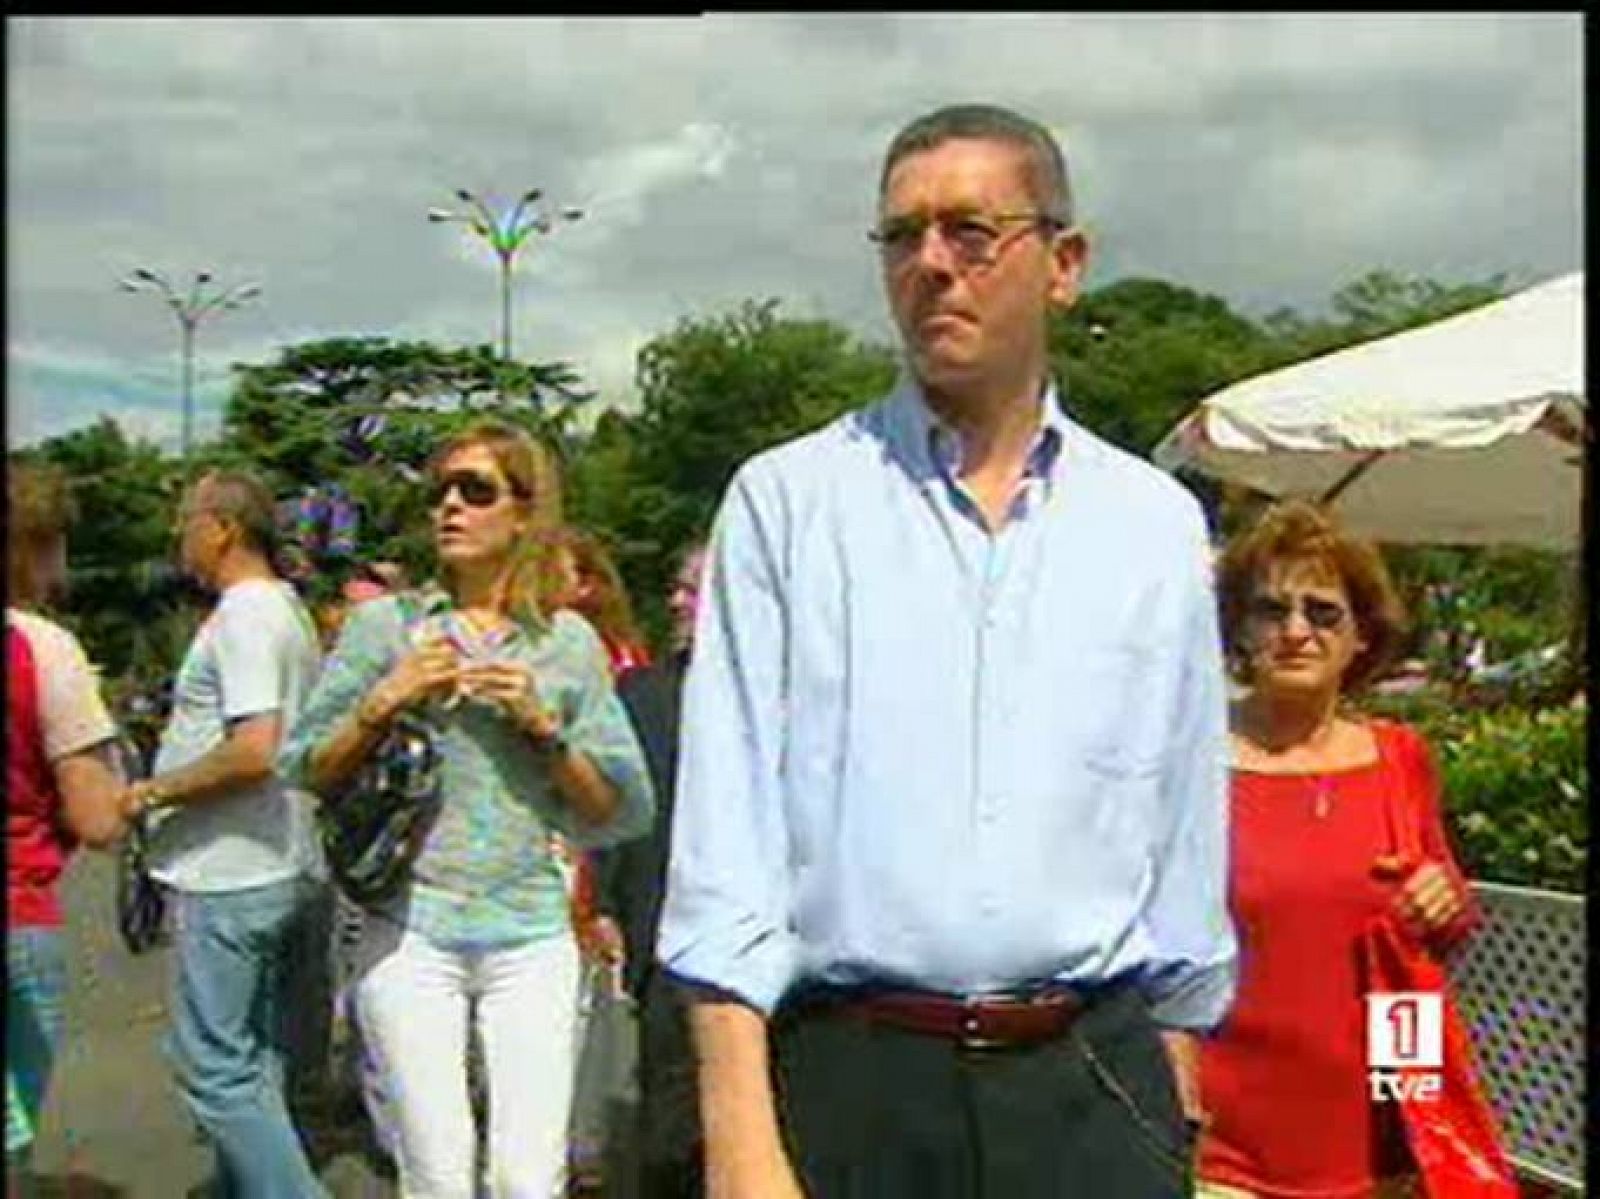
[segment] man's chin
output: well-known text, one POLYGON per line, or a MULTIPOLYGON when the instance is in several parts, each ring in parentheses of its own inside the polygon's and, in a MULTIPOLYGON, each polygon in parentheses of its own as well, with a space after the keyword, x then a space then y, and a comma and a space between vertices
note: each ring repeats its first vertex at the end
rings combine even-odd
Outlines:
POLYGON ((947 348, 935 350, 920 348, 912 357, 912 366, 919 380, 929 387, 942 388, 962 385, 978 375, 978 365, 971 355, 954 352, 947 348))

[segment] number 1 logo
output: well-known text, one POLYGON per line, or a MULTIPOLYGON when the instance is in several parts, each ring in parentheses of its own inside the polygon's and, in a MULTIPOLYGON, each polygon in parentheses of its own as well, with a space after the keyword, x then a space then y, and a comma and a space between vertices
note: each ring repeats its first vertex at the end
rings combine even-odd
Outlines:
POLYGON ((1376 993, 1367 995, 1367 1063, 1369 1067, 1394 1069, 1413 1068, 1436 1069, 1442 1066, 1442 1000, 1438 994, 1426 992, 1376 993))

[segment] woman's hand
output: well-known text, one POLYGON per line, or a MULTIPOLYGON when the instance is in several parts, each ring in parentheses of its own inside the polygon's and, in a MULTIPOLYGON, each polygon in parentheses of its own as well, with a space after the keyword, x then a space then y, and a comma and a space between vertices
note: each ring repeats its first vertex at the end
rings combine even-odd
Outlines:
POLYGON ((1427 933, 1437 933, 1457 919, 1466 908, 1465 900, 1442 864, 1435 861, 1423 861, 1405 879, 1396 896, 1395 903, 1402 916, 1414 926, 1427 933))
POLYGON ((526 664, 514 661, 471 662, 461 668, 459 682, 462 692, 469 697, 494 705, 517 727, 536 739, 544 740, 555 736, 560 731, 558 719, 545 709, 541 701, 533 672, 526 664))
POLYGON ((386 724, 400 712, 425 699, 452 693, 459 687, 462 671, 458 651, 448 639, 441 635, 429 637, 400 659, 384 678, 372 688, 357 711, 363 723, 386 724))

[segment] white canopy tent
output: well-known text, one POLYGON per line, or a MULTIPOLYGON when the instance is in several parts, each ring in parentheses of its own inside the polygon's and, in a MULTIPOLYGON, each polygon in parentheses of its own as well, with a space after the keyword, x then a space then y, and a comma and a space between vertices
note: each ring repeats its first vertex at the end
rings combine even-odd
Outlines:
POLYGON ((1240 382, 1207 398, 1167 434, 1152 455, 1168 471, 1184 466, 1279 497, 1306 496, 1332 502, 1351 529, 1386 542, 1479 545, 1512 543, 1567 550, 1578 545, 1586 403, 1584 376, 1584 274, 1578 271, 1455 316, 1240 382))

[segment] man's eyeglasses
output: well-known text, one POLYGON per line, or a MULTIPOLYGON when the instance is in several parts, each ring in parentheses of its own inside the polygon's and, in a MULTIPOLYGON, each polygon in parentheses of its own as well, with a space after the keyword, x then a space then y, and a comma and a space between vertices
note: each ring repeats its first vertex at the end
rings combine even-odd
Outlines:
POLYGON ((1038 229, 1053 231, 1064 227, 1059 220, 1038 212, 1018 212, 984 213, 965 211, 953 211, 930 214, 916 214, 887 218, 868 233, 887 264, 897 266, 909 261, 921 246, 929 226, 936 228, 941 239, 963 266, 970 267, 989 265, 995 261, 1009 239, 1005 232, 1006 226, 1020 226, 1022 232, 1038 229))
MULTIPOLYGON (((1328 632, 1338 629, 1349 615, 1348 611, 1342 604, 1308 595, 1298 597, 1298 608, 1308 626, 1317 631, 1328 632)), ((1296 609, 1296 603, 1266 596, 1258 596, 1251 600, 1249 607, 1249 618, 1256 623, 1280 628, 1286 625, 1296 609)))
MULTIPOLYGON (((432 481, 429 486, 427 496, 430 507, 437 507, 443 504, 452 490, 457 491, 466 505, 475 508, 488 508, 497 503, 505 492, 498 482, 492 478, 472 471, 461 470, 452 472, 432 481)), ((519 498, 527 498, 525 493, 514 484, 508 489, 519 498)))

